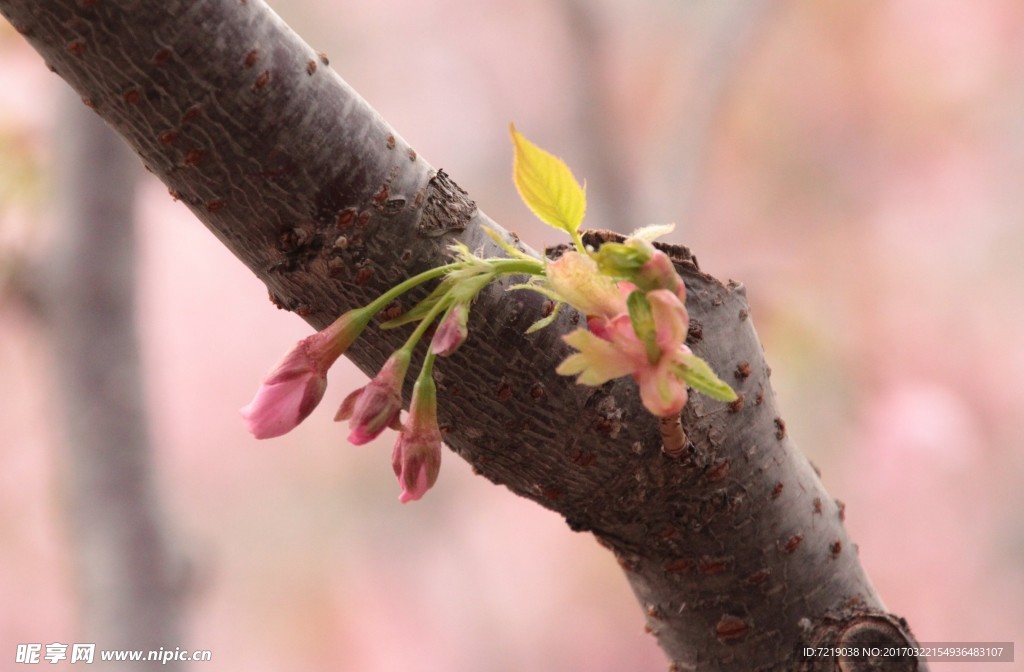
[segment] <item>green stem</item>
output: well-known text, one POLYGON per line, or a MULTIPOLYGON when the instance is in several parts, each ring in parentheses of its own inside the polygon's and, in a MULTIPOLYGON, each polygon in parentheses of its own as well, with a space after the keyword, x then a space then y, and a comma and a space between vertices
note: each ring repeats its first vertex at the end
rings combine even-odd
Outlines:
POLYGON ((543 261, 532 259, 511 259, 501 258, 497 259, 488 260, 494 269, 495 276, 510 274, 543 275, 545 270, 545 265, 543 261))
MULTIPOLYGON (((484 285, 491 283, 498 277, 513 275, 544 276, 544 262, 539 259, 486 259, 490 266, 489 278, 484 285)), ((452 307, 453 301, 450 291, 437 300, 406 342, 402 347, 414 348, 420 339, 441 312, 452 307)), ((457 262, 440 268, 448 268, 459 265, 457 262)), ((433 363, 434 354, 430 351, 427 355, 433 363)))
MULTIPOLYGON (((447 309, 450 303, 450 297, 447 296, 437 301, 424 318, 419 323, 402 348, 407 350, 411 353, 423 335, 441 311, 447 309)), ((434 357, 429 351, 427 357, 434 357)))
POLYGON ((417 378, 416 385, 426 385, 428 380, 432 383, 432 369, 436 356, 432 351, 428 349, 422 365, 421 370, 417 378))
MULTIPOLYGON (((463 266, 464 262, 456 262, 430 269, 408 279, 386 291, 364 308, 370 316, 375 315, 381 311, 397 298, 408 291, 428 281, 442 276, 463 266)), ((514 274, 543 275, 545 266, 543 261, 530 259, 510 259, 500 258, 488 260, 494 269, 495 275, 514 274)))
POLYGON ((584 245, 582 237, 578 231, 573 231, 571 235, 572 235, 573 242, 578 252, 582 254, 587 254, 587 250, 585 245, 584 245))
MULTIPOLYGON (((390 289, 360 310, 367 321, 385 308, 399 296, 419 285, 465 267, 467 262, 456 262, 430 269, 408 279, 390 289)), ((498 258, 485 260, 491 268, 486 272, 490 277, 488 282, 499 276, 510 274, 543 275, 545 268, 544 261, 533 259, 519 259, 498 258)), ((422 319, 416 329, 402 348, 411 353, 427 329, 441 311, 448 309, 452 304, 450 291, 441 296, 422 319)))
MULTIPOLYGON (((514 274, 543 275, 544 269, 544 264, 541 260, 509 259, 499 259, 487 260, 491 267, 491 278, 488 282, 501 275, 514 274)), ((427 314, 419 323, 402 348, 411 352, 429 327, 440 313, 450 308, 452 304, 452 299, 450 295, 446 294, 436 301, 427 314)), ((409 284, 413 279, 422 282, 438 275, 435 271, 446 272, 453 267, 457 268, 461 264, 455 263, 426 272, 397 286, 368 306, 368 309, 378 304, 382 304, 377 310, 383 309, 390 301, 415 284, 409 284), (388 299, 387 303, 381 303, 384 299, 388 299)), ((431 362, 434 354, 429 354, 431 362)))
POLYGON ((404 293, 425 282, 443 275, 461 266, 461 263, 457 262, 430 269, 408 279, 385 292, 364 308, 372 317, 384 309, 393 301, 404 293))

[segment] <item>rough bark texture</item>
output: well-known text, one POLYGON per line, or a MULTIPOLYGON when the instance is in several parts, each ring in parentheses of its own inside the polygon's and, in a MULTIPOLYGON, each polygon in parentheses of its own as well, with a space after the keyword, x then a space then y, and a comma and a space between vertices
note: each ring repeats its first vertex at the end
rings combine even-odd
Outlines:
MULTIPOLYGON (((487 478, 564 515, 572 530, 589 530, 616 554, 675 670, 797 669, 799 646, 857 641, 869 636, 898 645, 910 638, 904 623, 887 613, 863 572, 842 525, 842 506, 827 495, 809 462, 793 446, 769 385, 769 371, 751 321, 742 286, 724 284, 701 272, 686 249, 673 250, 687 283, 691 347, 734 384, 743 400, 730 406, 694 395, 682 418, 693 447, 679 460, 662 455, 657 424, 639 403, 634 383, 625 379, 592 390, 553 374, 568 348, 558 338, 580 319, 567 312, 552 328, 524 337, 523 332, 545 309, 543 297, 493 286, 482 295, 471 320, 472 338, 439 372, 440 412, 448 444, 487 478)), ((267 285, 274 301, 321 328, 346 309, 366 302, 396 280, 441 262, 452 238, 494 254, 480 226, 496 227, 450 179, 432 168, 261 2, 241 0, 160 3, 92 0, 0 0, 0 9, 58 73, 135 148, 146 165, 267 285)), ((349 355, 366 372, 374 371, 404 335, 373 330, 349 355)), ((878 669, 862 661, 817 661, 806 669, 878 669)))
MULTIPOLYGON (((61 114, 57 146, 61 156, 58 180, 58 235, 47 267, 41 270, 43 312, 50 329, 64 417, 65 451, 62 473, 79 590, 84 639, 107 649, 173 649, 181 644, 182 566, 171 552, 160 507, 146 417, 138 344, 135 330, 133 205, 138 165, 122 141, 99 120, 78 105, 69 91, 61 114)), ((171 661, 168 668, 157 662, 131 664, 132 669, 180 669, 180 663, 171 661)), ((98 669, 124 669, 125 664, 96 661, 98 669)))

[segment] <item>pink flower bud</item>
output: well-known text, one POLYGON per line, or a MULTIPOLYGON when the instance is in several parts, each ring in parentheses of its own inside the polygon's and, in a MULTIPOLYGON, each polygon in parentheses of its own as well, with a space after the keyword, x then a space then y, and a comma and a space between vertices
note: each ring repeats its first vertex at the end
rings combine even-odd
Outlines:
POLYGON ((356 340, 370 318, 362 311, 351 311, 342 316, 327 328, 300 341, 292 349, 265 378, 252 402, 240 410, 249 431, 258 439, 272 438, 287 433, 308 416, 321 400, 327 385, 326 372, 338 357, 356 340))
POLYGON ((649 289, 667 289, 677 296, 681 301, 685 301, 685 286, 681 278, 676 271, 671 259, 663 252, 655 249, 651 257, 639 270, 637 274, 637 280, 649 289))
POLYGON ((457 303, 450 310, 437 328, 431 342, 431 351, 438 356, 445 357, 455 352, 468 337, 468 324, 469 308, 466 303, 457 303))
POLYGON ((316 364, 308 356, 305 341, 301 341, 275 368, 264 381, 250 404, 240 410, 250 432, 259 440, 283 435, 295 427, 311 413, 323 396, 327 383, 326 376, 318 371, 316 364))
POLYGON ((402 488, 399 500, 403 503, 420 499, 437 480, 441 459, 441 436, 436 417, 436 390, 432 379, 428 378, 422 381, 418 381, 415 387, 408 422, 403 428, 395 444, 392 457, 393 468, 402 488))
POLYGON ((350 420, 351 431, 348 440, 355 445, 362 445, 374 439, 386 428, 398 429, 402 404, 401 391, 410 360, 408 352, 400 349, 392 355, 370 383, 348 395, 341 405, 335 417, 335 421, 350 420))

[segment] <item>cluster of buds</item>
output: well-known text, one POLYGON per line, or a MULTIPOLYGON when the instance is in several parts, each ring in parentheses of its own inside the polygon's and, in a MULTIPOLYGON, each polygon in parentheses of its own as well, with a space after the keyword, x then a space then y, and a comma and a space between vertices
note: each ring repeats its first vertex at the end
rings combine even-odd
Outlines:
POLYGON ((386 330, 417 322, 417 326, 401 348, 395 351, 368 384, 350 393, 341 403, 334 420, 349 422, 349 442, 356 445, 368 444, 387 429, 398 430, 392 462, 401 487, 400 502, 419 500, 436 481, 441 463, 442 437, 437 418, 437 394, 432 372, 436 358, 450 356, 467 340, 470 307, 481 289, 501 275, 543 275, 544 262, 519 253, 515 258, 483 259, 471 253, 464 245, 456 244, 452 246, 455 262, 426 271, 401 283, 364 307, 348 311, 325 329, 297 343, 264 380, 251 403, 240 410, 250 432, 258 439, 277 437, 299 425, 322 400, 327 384, 327 370, 360 336, 373 317, 406 292, 431 280, 442 279, 431 293, 404 314, 381 325, 386 330), (402 392, 415 348, 433 324, 437 323, 413 391, 408 417, 402 422, 402 392))
POLYGON ((672 231, 671 225, 641 228, 622 243, 606 243, 596 250, 585 247, 579 230, 586 208, 584 191, 563 162, 532 144, 512 127, 515 154, 514 179, 523 201, 541 220, 569 234, 575 247, 551 263, 525 254, 488 231, 509 257, 481 258, 459 243, 452 245, 453 262, 409 278, 364 307, 347 312, 327 328, 299 342, 267 376, 252 402, 241 411, 251 433, 258 439, 282 436, 303 421, 323 398, 327 383, 327 370, 364 331, 371 319, 402 294, 428 281, 441 279, 432 292, 402 315, 381 325, 385 330, 415 323, 415 330, 368 384, 346 396, 334 419, 350 422, 349 442, 358 445, 370 442, 387 429, 399 430, 391 461, 401 487, 400 502, 418 500, 436 481, 440 467, 442 437, 437 418, 437 393, 433 378, 434 359, 451 355, 467 340, 470 309, 482 288, 503 275, 529 276, 528 282, 511 287, 539 292, 557 301, 553 312, 529 328, 528 333, 552 323, 564 303, 586 315, 588 325, 562 337, 574 350, 557 369, 558 374, 577 376, 577 383, 594 386, 628 375, 636 381, 643 404, 654 416, 677 426, 690 387, 727 402, 736 396, 685 343, 689 319, 685 306, 686 288, 668 256, 651 243, 656 237, 672 231), (402 422, 402 391, 415 347, 435 321, 437 325, 415 384, 407 420, 402 422))

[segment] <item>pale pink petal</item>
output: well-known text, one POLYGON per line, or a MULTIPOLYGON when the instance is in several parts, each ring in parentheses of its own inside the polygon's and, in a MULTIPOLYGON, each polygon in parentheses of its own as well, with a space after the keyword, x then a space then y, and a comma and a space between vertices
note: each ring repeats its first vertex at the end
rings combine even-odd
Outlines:
POLYGON ((603 339, 584 329, 578 329, 563 337, 565 342, 580 351, 569 356, 555 371, 562 375, 580 374, 576 382, 587 385, 599 385, 612 379, 634 372, 636 368, 635 361, 628 354, 617 349, 613 343, 603 339))
POLYGON ((557 260, 548 264, 546 273, 548 286, 566 302, 587 315, 610 317, 625 312, 626 307, 624 298, 612 280, 600 272, 595 262, 587 255, 571 251, 565 253, 557 260))
POLYGON ((648 366, 646 347, 637 335, 631 320, 628 314, 622 314, 607 322, 605 326, 606 332, 600 336, 611 341, 619 351, 632 360, 636 367, 648 366))
POLYGON ((282 382, 261 385, 254 399, 240 411, 249 430, 256 439, 271 438, 285 434, 296 426, 309 415, 321 399, 326 388, 326 379, 313 375, 302 377, 295 377, 282 382))
POLYGON ((297 344, 266 377, 250 404, 240 410, 248 430, 258 439, 272 438, 287 433, 307 417, 321 400, 327 385, 325 370, 321 370, 317 362, 311 359, 307 347, 309 339, 305 339, 297 344))
POLYGON ((687 335, 689 319, 684 305, 674 293, 665 289, 649 291, 646 296, 650 305, 655 324, 656 342, 663 353, 672 353, 684 343, 687 335))
POLYGON ((638 372, 635 376, 640 389, 641 400, 646 408, 654 415, 660 417, 665 417, 678 414, 686 404, 688 397, 687 387, 684 382, 672 374, 669 366, 662 366, 657 368, 648 368, 638 372))

